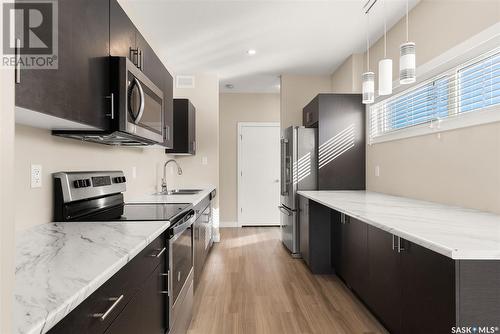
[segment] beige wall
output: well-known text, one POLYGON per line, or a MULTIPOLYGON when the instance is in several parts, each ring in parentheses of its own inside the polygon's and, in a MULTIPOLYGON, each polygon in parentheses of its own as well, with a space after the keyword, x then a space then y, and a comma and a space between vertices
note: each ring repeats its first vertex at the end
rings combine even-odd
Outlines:
POLYGON ((234 93, 220 94, 220 117, 219 121, 220 145, 220 213, 220 220, 223 225, 233 225, 237 220, 237 132, 238 122, 280 122, 280 94, 256 94, 234 93))
MULTIPOLYGON (((500 21, 500 1, 496 0, 423 0, 411 10, 409 18, 409 40, 416 43, 417 57, 417 66, 425 63, 472 36, 500 21)), ((387 40, 387 56, 393 59, 393 77, 397 78, 399 74, 399 47, 406 39, 405 19, 404 18, 388 31, 387 40)), ((378 74, 378 61, 383 58, 384 45, 382 38, 370 47, 370 70, 378 74)))
POLYGON ((293 125, 302 125, 302 110, 318 93, 327 93, 331 92, 332 86, 331 76, 315 76, 293 75, 285 74, 281 76, 281 106, 280 104, 281 111, 280 115, 281 130, 293 125))
POLYGON ((53 192, 51 174, 58 171, 91 170, 123 170, 127 177, 127 188, 126 197, 155 192, 158 188, 161 176, 161 164, 167 158, 162 149, 146 148, 122 148, 83 142, 51 136, 50 131, 16 124, 15 147, 15 175, 17 182, 15 197, 24 201, 17 201, 16 212, 16 229, 21 230, 31 226, 52 221, 52 196, 53 192), (30 189, 30 172, 31 164, 42 164, 42 188, 30 189), (136 167, 136 178, 132 178, 132 167, 136 167), (26 203, 30 204, 29 210, 26 209, 26 203))
MULTIPOLYGON (((13 298, 12 294, 14 283, 14 244, 15 240, 14 231, 15 225, 12 190, 14 186, 13 180, 14 130, 14 95, 13 72, 14 71, 0 68, 0 274, 0 333, 11 333, 12 319, 12 304, 13 298)), ((2 18, 0 18, 0 27, 2 27, 2 18)))
MULTIPOLYGON (((86 170, 123 170, 128 179, 125 199, 138 195, 152 193, 160 190, 163 164, 171 156, 167 156, 162 148, 127 148, 113 147, 51 136, 50 131, 16 124, 15 143, 15 178, 17 183, 15 189, 15 198, 25 201, 16 201, 16 230, 22 230, 35 225, 50 222, 52 218, 52 184, 51 173, 59 171, 86 170), (31 164, 42 164, 42 188, 30 189, 30 172, 31 164), (136 171, 136 178, 132 177, 134 166, 136 171), (26 209, 25 203, 31 204, 29 210, 26 209)), ((168 170, 167 177, 170 186, 201 186, 209 184, 218 185, 218 81, 216 77, 208 76, 196 76, 197 87, 188 93, 180 91, 175 92, 175 97, 189 97, 197 107, 197 136, 198 148, 197 155, 193 157, 177 157, 184 171, 183 176, 177 176, 172 168, 168 170), (202 165, 202 156, 208 157, 208 165, 202 165)))
POLYGON ((364 54, 353 54, 346 59, 343 64, 338 67, 336 71, 332 74, 331 78, 332 84, 332 93, 361 93, 361 75, 363 72, 363 68, 364 54))
MULTIPOLYGON (((192 89, 182 89, 174 88, 174 98, 189 98, 196 109, 196 136, 197 150, 195 156, 176 156, 175 158, 180 164, 184 172, 182 176, 175 175, 174 184, 188 186, 213 185, 219 188, 219 81, 217 75, 195 75, 195 82, 196 87, 192 89), (202 164, 205 157, 207 165, 202 164)), ((213 207, 218 208, 219 200, 217 197, 213 207)))
MULTIPOLYGON (((500 213, 500 122, 482 126, 441 133, 441 140, 435 135, 430 135, 371 145, 367 149, 367 188, 370 190, 474 208, 500 213), (380 176, 376 177, 374 173, 375 166, 380 166, 380 176)), ((474 1, 424 0, 410 12, 410 39, 417 44, 417 65, 423 64, 461 42, 500 21, 500 0, 474 1)), ((404 23, 400 22, 388 32, 388 56, 394 60, 394 77, 398 75, 398 47, 404 38, 404 23)), ((372 69, 377 73, 376 65, 381 57, 383 49, 382 39, 371 48, 372 69)))

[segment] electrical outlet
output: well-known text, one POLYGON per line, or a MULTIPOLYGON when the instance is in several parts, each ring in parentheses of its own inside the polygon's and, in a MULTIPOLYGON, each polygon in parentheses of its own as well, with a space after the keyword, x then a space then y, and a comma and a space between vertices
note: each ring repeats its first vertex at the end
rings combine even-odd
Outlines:
POLYGON ((134 165, 134 167, 132 167, 132 178, 135 179, 137 178, 137 169, 134 165))
POLYGON ((208 163, 208 157, 204 156, 202 158, 202 165, 207 165, 208 163))
POLYGON ((376 165, 378 166, 375 166, 375 176, 378 177, 380 176, 380 166, 376 165))
POLYGON ((42 187, 42 166, 40 165, 31 165, 31 188, 38 188, 42 187))

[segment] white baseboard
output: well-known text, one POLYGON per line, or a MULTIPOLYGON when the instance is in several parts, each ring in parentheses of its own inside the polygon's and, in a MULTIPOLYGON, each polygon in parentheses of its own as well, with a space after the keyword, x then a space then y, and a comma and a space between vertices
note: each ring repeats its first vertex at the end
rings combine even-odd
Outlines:
POLYGON ((239 227, 238 222, 234 221, 229 221, 231 222, 225 221, 220 221, 219 223, 219 227, 223 228, 228 227, 239 227))
POLYGON ((268 226, 273 227, 280 226, 280 222, 265 222, 258 224, 260 223, 246 223, 240 224, 239 222, 235 221, 220 221, 219 223, 219 227, 223 228, 236 227, 254 227, 252 226, 259 227, 264 227, 268 226))

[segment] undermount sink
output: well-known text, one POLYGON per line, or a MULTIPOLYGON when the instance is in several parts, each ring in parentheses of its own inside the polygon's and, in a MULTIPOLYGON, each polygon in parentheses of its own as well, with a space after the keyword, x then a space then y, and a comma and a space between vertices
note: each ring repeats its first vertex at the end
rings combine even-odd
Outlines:
POLYGON ((172 190, 155 193, 154 195, 192 195, 200 193, 200 192, 204 190, 198 189, 174 189, 172 190))

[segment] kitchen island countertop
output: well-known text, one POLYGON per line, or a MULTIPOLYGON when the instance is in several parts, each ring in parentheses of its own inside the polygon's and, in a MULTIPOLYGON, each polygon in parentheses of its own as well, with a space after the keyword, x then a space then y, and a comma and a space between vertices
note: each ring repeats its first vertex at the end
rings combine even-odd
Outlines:
POLYGON ((299 191, 298 194, 326 206, 407 240, 415 243, 441 254, 457 260, 500 260, 500 216, 495 214, 482 211, 418 200, 368 191, 299 191))

